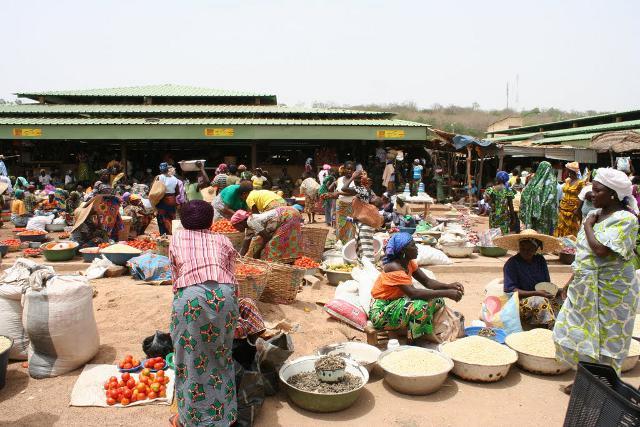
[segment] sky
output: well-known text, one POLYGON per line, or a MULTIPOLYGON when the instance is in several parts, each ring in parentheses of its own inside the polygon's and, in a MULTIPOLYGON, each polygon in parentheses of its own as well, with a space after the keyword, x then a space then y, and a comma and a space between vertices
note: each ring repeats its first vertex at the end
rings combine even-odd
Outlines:
POLYGON ((292 0, 288 1, 142 0, 79 1, 73 0, 22 0, 3 3, 0 24, 0 97, 11 101, 16 91, 78 89, 171 83, 225 89, 252 90, 277 94, 279 103, 309 106, 316 102, 346 105, 413 102, 424 109, 434 104, 469 106, 477 102, 481 108, 504 108, 507 103, 506 86, 510 88, 509 105, 518 109, 555 107, 570 110, 616 111, 640 108, 640 24, 640 1, 584 1, 464 1, 292 0))

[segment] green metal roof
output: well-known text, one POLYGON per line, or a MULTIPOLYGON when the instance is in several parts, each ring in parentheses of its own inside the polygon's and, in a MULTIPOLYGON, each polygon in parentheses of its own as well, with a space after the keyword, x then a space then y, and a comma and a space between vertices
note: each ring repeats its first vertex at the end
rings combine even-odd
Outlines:
POLYGON ((0 115, 7 114, 42 114, 46 115, 71 114, 173 114, 224 114, 257 115, 263 114, 278 115, 287 115, 292 114, 299 115, 344 116, 361 116, 391 118, 396 113, 386 112, 342 109, 307 108, 276 105, 164 105, 126 105, 108 104, 104 105, 86 104, 35 104, 0 105, 0 115))
POLYGON ((77 126, 88 125, 231 125, 248 126, 255 125, 278 126, 365 126, 388 127, 430 127, 426 124, 402 120, 380 119, 326 119, 322 120, 316 119, 275 119, 267 118, 263 119, 255 118, 163 118, 156 119, 132 118, 44 118, 2 117, 0 121, 0 125, 29 126, 70 125, 77 126))
POLYGON ((77 90, 41 91, 24 91, 16 93, 19 97, 34 97, 45 96, 68 97, 275 97, 276 95, 267 93, 242 91, 235 91, 171 84, 163 84, 161 85, 154 85, 95 89, 77 90))
POLYGON ((640 128, 640 120, 631 120, 629 121, 580 127, 563 129, 553 131, 537 132, 516 135, 493 138, 488 139, 497 143, 515 141, 528 140, 532 137, 541 135, 545 137, 571 135, 576 135, 620 130, 635 129, 640 128))
POLYGON ((526 132, 536 131, 541 128, 560 126, 566 124, 576 123, 577 124, 595 120, 601 120, 614 119, 618 117, 622 117, 632 115, 640 117, 640 110, 636 109, 595 115, 569 119, 561 120, 553 122, 547 122, 539 124, 523 126, 521 127, 506 129, 498 131, 486 132, 486 134, 512 134, 510 135, 526 132))

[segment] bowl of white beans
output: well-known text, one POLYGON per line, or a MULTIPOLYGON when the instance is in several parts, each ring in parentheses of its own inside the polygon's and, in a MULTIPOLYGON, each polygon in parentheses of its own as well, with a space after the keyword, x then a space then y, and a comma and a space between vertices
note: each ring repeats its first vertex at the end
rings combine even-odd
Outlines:
POLYGON ((433 393, 440 389, 447 378, 448 374, 454 367, 453 361, 445 355, 437 351, 413 346, 400 346, 382 352, 378 359, 378 365, 384 374, 384 381, 397 392, 412 395, 424 395, 433 393))

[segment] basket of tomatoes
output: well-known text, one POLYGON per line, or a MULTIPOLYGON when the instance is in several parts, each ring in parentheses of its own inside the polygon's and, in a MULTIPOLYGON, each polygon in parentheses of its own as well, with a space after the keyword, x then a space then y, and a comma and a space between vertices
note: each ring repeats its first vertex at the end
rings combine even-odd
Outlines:
POLYGON ((167 396, 167 386, 170 382, 170 378, 166 375, 164 370, 159 370, 155 373, 147 369, 143 369, 139 375, 126 372, 122 373, 119 380, 116 376, 111 376, 104 384, 105 396, 107 405, 112 406, 116 405, 127 406, 131 404, 139 404, 153 401, 157 399, 165 399, 167 396))
POLYGON ((38 257, 42 254, 42 250, 38 248, 28 248, 23 250, 23 256, 28 257, 38 257))
POLYGON ((6 245, 8 248, 8 252, 15 252, 19 251, 21 243, 22 242, 18 239, 7 239, 0 242, 2 245, 6 245))
POLYGON ((130 240, 125 243, 130 246, 140 250, 144 252, 149 250, 154 251, 157 249, 157 245, 155 242, 147 240, 130 240))
POLYGON ((268 263, 255 259, 247 257, 241 257, 236 263, 235 274, 238 285, 239 296, 256 300, 259 300, 266 286, 270 267, 268 263))
POLYGON ((47 232, 39 230, 26 230, 17 234, 21 242, 44 242, 47 237, 47 232))
POLYGON ((238 231, 231 223, 228 219, 223 219, 213 222, 210 230, 217 234, 221 234, 228 237, 235 249, 239 251, 241 249, 244 238, 244 233, 238 231))

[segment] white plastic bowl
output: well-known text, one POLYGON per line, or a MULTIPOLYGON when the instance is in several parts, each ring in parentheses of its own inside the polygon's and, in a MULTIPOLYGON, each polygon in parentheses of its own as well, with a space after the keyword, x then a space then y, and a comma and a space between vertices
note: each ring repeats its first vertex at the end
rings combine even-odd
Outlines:
POLYGON ((449 373, 454 367, 454 362, 446 355, 438 351, 419 347, 409 346, 400 346, 395 348, 387 350, 381 353, 378 359, 378 365, 384 374, 384 381, 388 383, 390 387, 399 392, 404 394, 415 395, 424 395, 433 393, 440 389, 445 381, 449 373), (392 352, 402 352, 410 349, 415 349, 437 355, 447 362, 447 368, 440 372, 429 375, 403 375, 391 372, 385 369, 382 364, 382 360, 392 352))
MULTIPOLYGON (((342 256, 345 263, 354 264, 358 264, 357 251, 356 240, 354 239, 346 243, 343 247, 342 252, 342 256)), ((379 237, 374 237, 373 239, 374 257, 377 262, 381 257, 384 243, 379 237)))
POLYGON ((454 258, 464 258, 469 257, 473 254, 474 250, 474 245, 469 245, 467 246, 441 246, 443 252, 448 256, 454 258))

